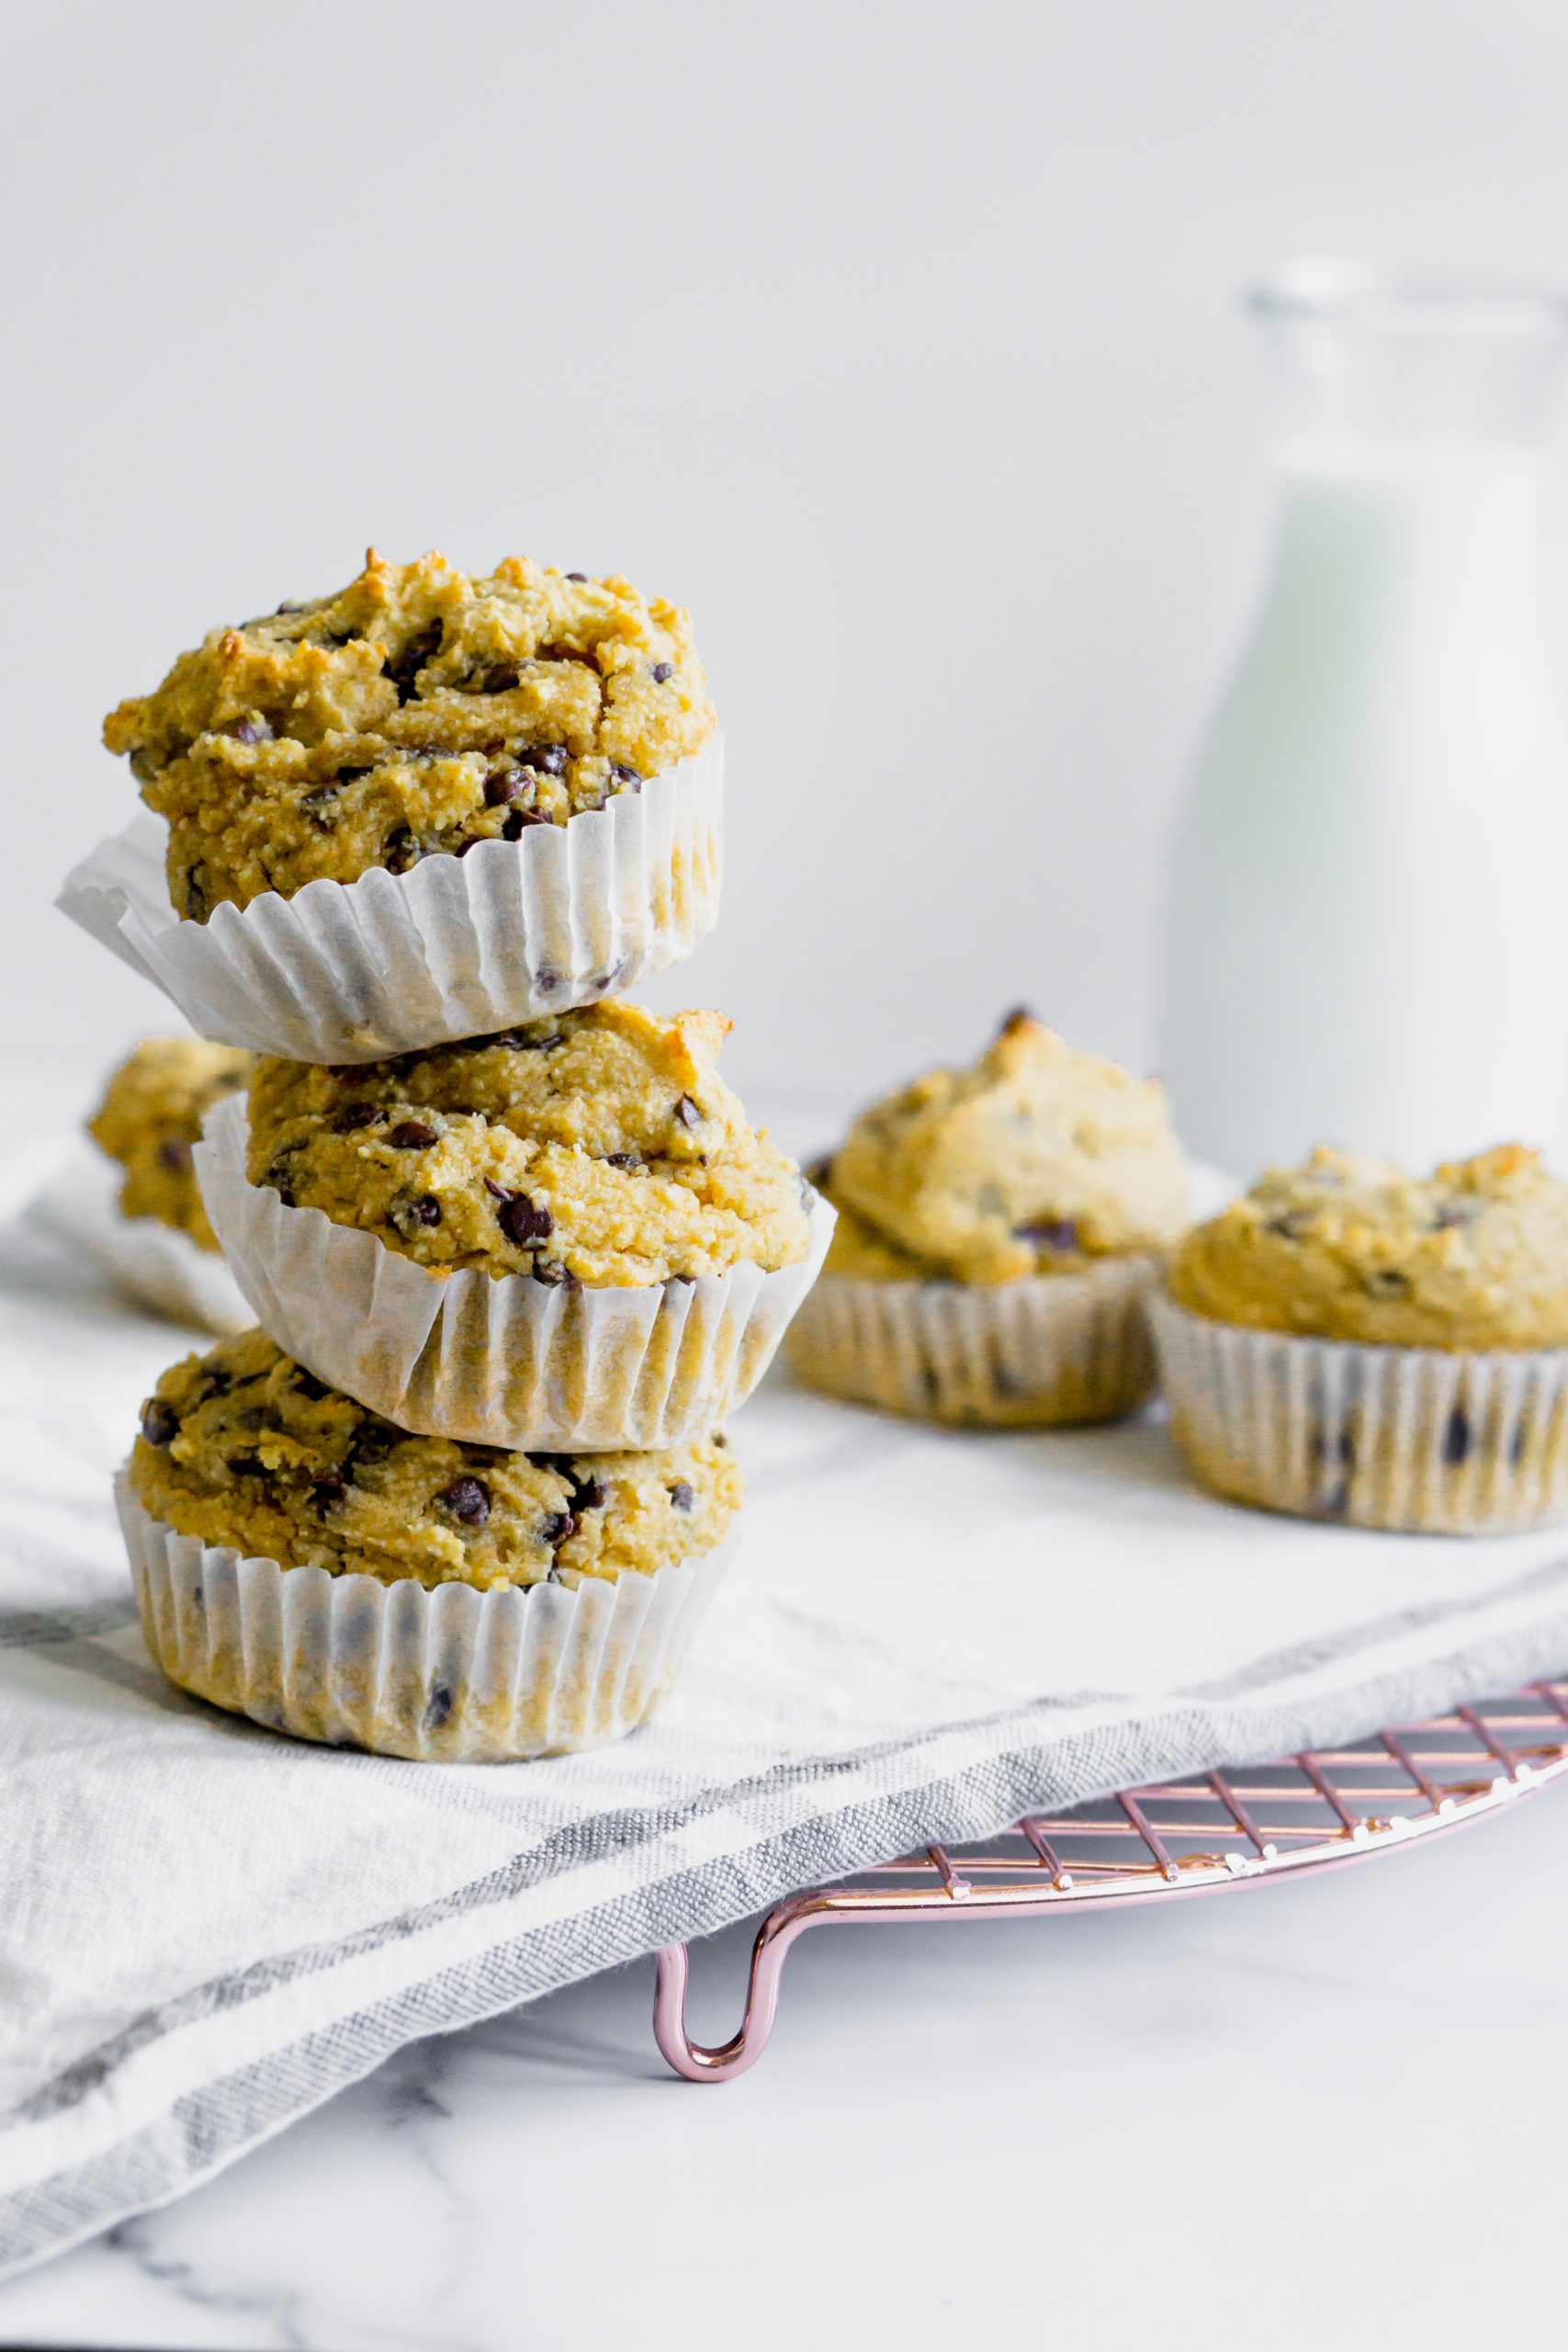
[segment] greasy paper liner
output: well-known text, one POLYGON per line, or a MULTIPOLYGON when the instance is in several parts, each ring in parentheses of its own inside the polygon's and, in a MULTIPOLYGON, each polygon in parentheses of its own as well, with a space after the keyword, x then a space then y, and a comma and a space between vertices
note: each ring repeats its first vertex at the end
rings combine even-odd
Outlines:
POLYGON ((285 1206, 275 1188, 252 1185, 245 1176, 249 1130, 245 1101, 233 1095, 213 1107, 194 1158, 209 1215, 254 1317, 283 1350, 321 1379, 406 1430, 522 1450, 646 1450, 682 1444, 719 1428, 760 1380, 825 1257, 837 1213, 807 1187, 811 1250, 803 1262, 770 1273, 746 1261, 721 1274, 637 1288, 549 1286, 523 1274, 494 1277, 480 1269, 433 1273, 363 1229, 336 1225, 319 1209, 285 1206))
POLYGON ((174 1001, 199 1035, 289 1058, 346 1064, 494 1031, 622 990, 682 959, 717 918, 722 861, 722 743, 716 737, 699 755, 561 826, 528 827, 516 842, 481 842, 463 856, 432 855, 400 876, 375 868, 350 884, 317 878, 288 898, 267 892, 243 909, 220 903, 205 924, 176 918, 167 899, 165 821, 144 811, 71 872, 55 904, 174 1001))
POLYGON ((1568 1351, 1462 1352, 1360 1344, 1248 1329, 1196 1316, 1160 1293, 1150 1306, 1173 1434, 1200 1481, 1224 1497, 1282 1512, 1379 1529, 1459 1534, 1514 1532, 1568 1517, 1568 1351))
POLYGON ((25 1209, 27 1219, 74 1250, 88 1252, 136 1302, 197 1329, 224 1337, 250 1328, 256 1320, 220 1255, 200 1249, 190 1236, 151 1216, 125 1217, 118 1203, 123 1170, 105 1156, 85 1148, 64 1160, 25 1209))
POLYGON ((485 1590, 456 1582, 427 1589, 416 1581, 291 1566, 181 1535, 143 1510, 122 1470, 115 1485, 147 1646, 170 1680, 220 1707, 299 1738, 421 1760, 485 1762, 527 1759, 595 1747, 624 1736, 650 1716, 667 1694, 739 1539, 735 1532, 711 1552, 640 1575, 485 1590))
POLYGON ((1111 1420, 1133 1411, 1154 1389, 1155 1365, 1144 1302, 1159 1277, 1161 1260, 1154 1253, 1105 1261, 1083 1274, 1025 1278, 988 1286, 821 1276, 795 1321, 786 1346, 788 1360, 801 1380, 829 1394, 911 1416, 948 1422, 998 1426, 1069 1425, 1111 1420))

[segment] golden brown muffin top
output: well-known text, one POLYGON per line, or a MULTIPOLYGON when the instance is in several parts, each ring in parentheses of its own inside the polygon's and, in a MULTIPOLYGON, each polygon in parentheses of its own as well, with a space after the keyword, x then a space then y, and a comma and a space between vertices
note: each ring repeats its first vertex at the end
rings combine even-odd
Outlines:
POLYGON ((722 1436, 648 1453, 527 1453, 406 1433, 313 1377, 254 1329, 169 1368, 145 1405, 130 1471, 134 1493, 152 1516, 209 1545, 231 1545, 244 1555, 433 1586, 457 1580, 480 1588, 652 1573, 668 1563, 702 1555, 721 1542, 744 1496, 744 1479, 722 1436))
POLYGON ((246 1082, 254 1058, 248 1051, 192 1037, 144 1039, 114 1074, 87 1130, 98 1145, 126 1170, 118 1203, 126 1217, 150 1216, 187 1234, 201 1249, 215 1252, 219 1246, 207 1216, 191 1163, 191 1147, 199 1139, 203 1118, 213 1103, 246 1082))
POLYGON ((1168 1286, 1177 1303, 1214 1320, 1337 1340, 1460 1351, 1530 1350, 1568 1346, 1568 1186, 1549 1172, 1537 1151, 1506 1144, 1419 1180, 1391 1162, 1320 1147, 1301 1168, 1267 1170, 1247 1194, 1187 1235, 1174 1255, 1168 1286))

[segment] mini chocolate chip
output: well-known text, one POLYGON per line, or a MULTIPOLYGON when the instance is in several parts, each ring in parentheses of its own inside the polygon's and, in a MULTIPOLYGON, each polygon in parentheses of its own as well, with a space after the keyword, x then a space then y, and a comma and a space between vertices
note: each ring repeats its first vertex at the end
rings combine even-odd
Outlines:
POLYGON ((226 1395, 233 1385, 233 1375, 226 1370, 218 1366, 210 1366, 204 1369, 202 1393, 200 1401, 204 1402, 226 1395))
POLYGON ((345 1480, 342 1471, 334 1469, 324 1474, 313 1482, 311 1487, 311 1501, 317 1511, 323 1513, 342 1508, 345 1499, 345 1480))
POLYGON ((232 740, 244 744, 252 745, 272 740, 272 730, 265 719, 247 717, 231 722, 221 730, 232 740))
POLYGON ((190 1166, 190 1148, 183 1139, 166 1138, 159 1144, 157 1155, 162 1166, 177 1173, 190 1166))
POLYGON ((1442 1444, 1442 1458, 1446 1465, 1456 1466, 1466 1461, 1472 1447, 1472 1428, 1469 1417, 1463 1404, 1456 1404, 1450 1412, 1445 1428, 1442 1444))
POLYGON ((389 1139, 393 1147, 401 1149, 426 1149, 438 1140, 436 1131, 422 1121, 409 1120, 401 1122, 392 1129, 389 1139))
POLYGON ((456 1694, 450 1687, 445 1684, 436 1684, 433 1689, 423 1713, 423 1728, 430 1733, 440 1731, 450 1717, 456 1704, 456 1694))
POLYGON ((510 842, 517 841, 526 828, 540 825, 549 825, 553 820, 547 813, 513 805, 510 809, 502 828, 502 837, 510 842))
POLYGON ((824 1155, 808 1164, 803 1171, 806 1181, 819 1191, 825 1191, 830 1182, 833 1163, 830 1156, 824 1155))
POLYGON ((518 1248, 527 1248, 549 1236, 553 1230, 553 1218, 547 1209, 536 1205, 525 1193, 519 1192, 502 1204, 496 1215, 502 1230, 518 1248))
POLYGON ((477 1528, 486 1525, 491 1512, 491 1499, 489 1488, 482 1480, 468 1474, 458 1477, 434 1498, 435 1503, 463 1525, 477 1528))
POLYGON ((205 922, 208 912, 208 902, 205 892, 192 876, 187 877, 185 895, 186 919, 199 922, 205 922))
POLYGON ((558 1545, 570 1538, 576 1531, 576 1521, 570 1512, 556 1512, 547 1515, 539 1523, 537 1533, 539 1542, 553 1546, 558 1545))
POLYGON ((409 640, 396 659, 385 663, 385 673, 398 686, 400 707, 415 694, 417 674, 440 650, 443 634, 443 622, 437 617, 409 640))
POLYGON ((640 1155, 634 1151, 626 1153, 612 1153, 604 1156, 606 1164, 624 1170, 635 1170, 642 1165, 640 1155))
POLYGON ((703 1123, 704 1114, 693 1098, 688 1094, 683 1093, 678 1099, 673 1108, 672 1115, 689 1131, 694 1129, 703 1123))
POLYGON ((484 786, 484 803, 490 807, 503 806, 534 789, 534 777, 530 772, 518 765, 495 771, 487 776, 484 786))
POLYGON ((1309 1210, 1287 1211, 1267 1222, 1265 1230, 1272 1236, 1297 1240, 1312 1229, 1314 1215, 1309 1210))
POLYGON ((682 1480, 673 1484, 668 1488, 672 1508, 685 1511, 692 1509, 695 1499, 694 1488, 690 1483, 682 1480))
POLYGON ((570 1286, 574 1279, 564 1265, 556 1261, 543 1261, 536 1255, 532 1272, 534 1280, 547 1286, 570 1286))
POLYGON ((585 1482, 576 1485, 572 1498, 574 1511, 581 1512, 602 1508, 605 1499, 604 1490, 596 1478, 590 1477, 585 1482))
POLYGON ((439 1225, 441 1218, 440 1204, 434 1195, 413 1196, 401 1194, 392 1202, 389 1210, 389 1220, 405 1238, 412 1238, 423 1229, 439 1225))
POLYGON ((257 1453, 253 1452, 228 1458, 225 1465, 231 1476, 265 1478, 267 1475, 265 1466, 257 1453))
POLYGON ((644 779, 641 774, 631 766, 619 763, 612 763, 611 774, 623 787, 639 791, 644 779))
POLYGON ((495 664, 486 673, 481 691, 491 695, 505 692, 516 687, 520 684, 521 671, 518 663, 513 662, 495 664))
POLYGON ((1411 1288, 1409 1277, 1399 1269, 1376 1269, 1365 1277, 1364 1285, 1369 1295, 1375 1298, 1393 1299, 1407 1296, 1411 1288))
POLYGON ((384 1120, 387 1114, 384 1109, 373 1103, 356 1102, 344 1106, 332 1115, 329 1125, 332 1132, 341 1135, 350 1133, 384 1120))
POLYGON ((159 1448, 166 1448, 177 1433, 180 1425, 178 1417, 172 1407, 164 1399, 154 1396, 146 1402, 142 1409, 141 1423, 141 1434, 148 1443, 159 1448))
POLYGON ((367 1419, 359 1424, 353 1436, 344 1466, 350 1473, 363 1466, 372 1466, 387 1459, 400 1440, 402 1434, 390 1424, 367 1419))
POLYGON ((565 773, 570 756, 566 744, 553 743, 520 749, 516 756, 527 767, 558 777, 565 773))
POLYGON ((361 778, 372 772, 372 766, 368 764, 345 766, 338 769, 333 789, 361 778))
POLYGON ((321 1401, 330 1393, 326 1385, 302 1366, 296 1366, 292 1384, 297 1392, 312 1401, 321 1401))
POLYGON ((279 616, 298 614, 305 609, 304 604, 292 600, 286 600, 276 608, 276 616, 279 616))
POLYGON ((573 571, 569 572, 564 576, 570 582, 581 583, 586 582, 588 575, 581 572, 573 571))
POLYGON ((388 836, 384 847, 384 859, 387 870, 396 875, 402 875, 419 863, 424 853, 410 828, 403 826, 397 829, 388 836))
POLYGON ((652 677, 655 684, 663 684, 674 673, 674 665, 668 662, 659 662, 652 667, 652 677))
POLYGON ((292 1208, 297 1204, 296 1196, 293 1191, 287 1186, 280 1185, 276 1188, 280 1204, 285 1206, 292 1208))
POLYGON ((1079 1231, 1076 1222, 1068 1218, 1033 1222, 1015 1228, 1015 1238, 1029 1241, 1032 1246, 1061 1251, 1074 1250, 1079 1245, 1079 1231))
POLYGON ((321 830, 330 830, 339 812, 336 806, 340 784, 332 782, 303 796, 301 807, 321 830))
POLYGON ((998 1036, 1005 1036, 1023 1025, 1032 1025, 1037 1018, 1028 1006, 1021 1004, 1011 1009, 1002 1019, 998 1027, 998 1036))
POLYGON ((723 1431, 714 1431, 710 1442, 716 1447, 728 1450, 728 1442, 727 1436, 723 1431))

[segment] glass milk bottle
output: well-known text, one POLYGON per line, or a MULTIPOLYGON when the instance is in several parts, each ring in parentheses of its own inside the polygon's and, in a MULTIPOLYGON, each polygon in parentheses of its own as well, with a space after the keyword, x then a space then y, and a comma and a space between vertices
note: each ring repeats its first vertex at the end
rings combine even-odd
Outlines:
POLYGON ((1538 1145, 1568 1174, 1568 735, 1544 597, 1540 549, 1546 431, 1568 320, 1563 302, 1501 286, 1307 261, 1249 298, 1278 376, 1277 542, 1261 610, 1203 754, 1177 843, 1167 946, 1161 1065, 1189 1149, 1248 1181, 1262 1165, 1296 1159, 1319 1140, 1398 1159, 1418 1170, 1505 1140, 1538 1145))

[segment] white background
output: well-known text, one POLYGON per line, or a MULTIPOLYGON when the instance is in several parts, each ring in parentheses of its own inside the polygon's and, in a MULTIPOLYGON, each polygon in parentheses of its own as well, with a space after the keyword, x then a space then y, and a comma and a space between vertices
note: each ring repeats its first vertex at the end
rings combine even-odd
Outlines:
POLYGON ((11 8, 1 160, 7 233, 6 808, 0 878, 0 1041, 91 1084, 124 1041, 168 1015, 49 908, 62 870, 135 805, 130 774, 97 744, 100 716, 209 628, 342 584, 370 541, 399 560, 434 545, 468 569, 519 549, 568 568, 616 569, 690 605, 729 741, 730 855, 722 929, 659 994, 731 1012, 730 1076, 760 1098, 865 1095, 932 1058, 970 1055, 1008 1004, 1027 1000, 1075 1040, 1143 1066, 1152 1051, 1161 862, 1177 792, 1255 587, 1266 528, 1259 382, 1234 298, 1249 274, 1303 249, 1492 262, 1568 277, 1568 13, 1548 0, 571 0, 83 6, 11 8))

